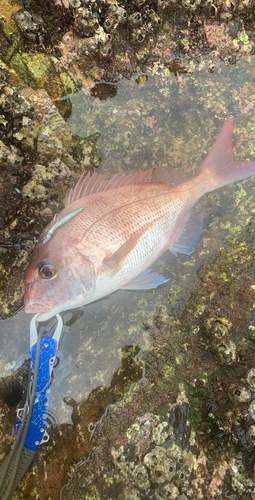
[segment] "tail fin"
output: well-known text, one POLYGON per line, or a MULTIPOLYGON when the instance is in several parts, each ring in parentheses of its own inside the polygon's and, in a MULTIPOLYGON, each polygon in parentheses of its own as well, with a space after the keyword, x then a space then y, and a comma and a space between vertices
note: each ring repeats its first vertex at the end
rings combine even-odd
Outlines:
POLYGON ((211 150, 200 167, 199 172, 201 173, 206 171, 211 174, 212 180, 212 186, 211 191, 212 191, 228 184, 255 175, 255 161, 251 162, 235 162, 234 159, 232 147, 232 135, 234 119, 227 122, 224 126, 214 144, 211 150))

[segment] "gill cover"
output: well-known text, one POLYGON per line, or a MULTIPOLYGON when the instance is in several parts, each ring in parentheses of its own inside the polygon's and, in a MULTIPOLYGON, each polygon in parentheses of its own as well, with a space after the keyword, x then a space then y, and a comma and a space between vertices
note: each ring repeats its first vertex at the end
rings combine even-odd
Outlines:
MULTIPOLYGON (((80 250, 76 249, 74 254, 71 250, 69 253, 70 261, 69 259, 70 264, 71 278, 73 282, 71 287, 74 294, 74 300, 77 301, 77 294, 80 300, 88 300, 92 293, 95 287, 96 281, 96 276, 95 267, 93 262, 89 256, 83 254, 80 250)), ((69 284, 66 285, 69 286, 69 284)))

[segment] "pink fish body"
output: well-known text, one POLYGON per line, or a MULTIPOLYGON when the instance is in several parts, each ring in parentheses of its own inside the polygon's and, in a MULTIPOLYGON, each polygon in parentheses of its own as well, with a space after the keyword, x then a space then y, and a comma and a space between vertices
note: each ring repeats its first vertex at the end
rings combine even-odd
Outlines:
POLYGON ((177 184, 173 183, 173 172, 169 169, 154 169, 139 174, 115 176, 108 182, 103 176, 89 175, 85 178, 81 177, 73 191, 68 196, 65 209, 45 228, 36 245, 27 271, 25 297, 25 311, 29 313, 40 313, 38 320, 43 321, 62 311, 82 306, 101 298, 119 289, 139 289, 154 288, 168 280, 155 273, 151 273, 148 269, 162 253, 169 249, 174 253, 189 253, 189 249, 194 247, 201 235, 203 216, 202 212, 192 212, 192 208, 204 194, 232 182, 251 176, 255 174, 255 162, 234 162, 232 147, 233 119, 224 126, 213 147, 193 179, 177 184))

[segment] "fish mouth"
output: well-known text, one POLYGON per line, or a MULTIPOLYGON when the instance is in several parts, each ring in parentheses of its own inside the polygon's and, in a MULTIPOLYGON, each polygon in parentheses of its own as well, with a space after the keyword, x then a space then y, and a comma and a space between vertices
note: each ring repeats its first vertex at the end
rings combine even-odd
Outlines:
POLYGON ((28 313, 39 313, 41 314, 49 312, 52 308, 52 304, 48 303, 45 304, 45 302, 43 305, 39 303, 29 303, 25 304, 25 312, 28 313))

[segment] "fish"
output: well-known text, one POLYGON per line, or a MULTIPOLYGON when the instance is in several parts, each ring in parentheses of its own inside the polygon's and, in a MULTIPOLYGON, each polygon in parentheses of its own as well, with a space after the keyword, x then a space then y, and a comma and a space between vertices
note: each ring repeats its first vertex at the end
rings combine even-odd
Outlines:
POLYGON ((109 181, 106 176, 89 173, 81 176, 76 185, 69 193, 66 198, 65 208, 49 223, 40 236, 32 254, 26 276, 24 301, 26 313, 38 313, 37 321, 46 321, 58 313, 83 306, 109 295, 119 289, 130 290, 153 289, 169 280, 150 269, 152 265, 168 248, 174 255, 181 253, 189 255, 201 236, 203 221, 203 211, 194 208, 201 197, 205 194, 228 184, 255 175, 255 161, 234 161, 232 146, 233 119, 230 119, 224 126, 210 151, 194 176, 178 182, 174 173, 177 169, 165 168, 154 168, 141 173, 114 175, 109 181))

